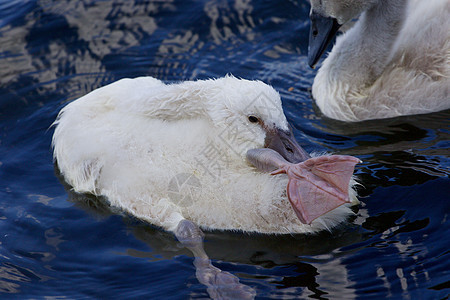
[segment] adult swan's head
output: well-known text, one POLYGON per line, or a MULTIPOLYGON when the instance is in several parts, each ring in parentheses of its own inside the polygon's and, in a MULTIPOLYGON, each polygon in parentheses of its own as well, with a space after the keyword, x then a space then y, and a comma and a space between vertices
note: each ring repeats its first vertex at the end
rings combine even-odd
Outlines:
POLYGON ((314 67, 341 26, 351 20, 376 3, 379 0, 346 0, 342 1, 330 0, 311 0, 311 6, 310 17, 311 23, 309 40, 308 63, 311 67, 314 67))

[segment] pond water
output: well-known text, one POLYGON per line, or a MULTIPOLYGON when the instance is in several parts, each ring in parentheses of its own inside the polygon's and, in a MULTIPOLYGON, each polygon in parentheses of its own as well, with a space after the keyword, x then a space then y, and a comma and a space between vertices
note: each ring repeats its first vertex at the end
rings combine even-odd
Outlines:
POLYGON ((411 299, 447 299, 450 291, 449 215, 450 211, 450 112, 350 124, 322 118, 312 102, 309 90, 316 72, 307 66, 307 49, 309 4, 305 1, 200 0, 196 1, 102 0, 0 0, 0 298, 34 299, 53 298, 120 298, 178 299, 209 297, 206 288, 196 280, 192 254, 178 244, 173 235, 112 209, 94 197, 73 194, 60 182, 52 162, 51 137, 54 130, 50 127, 58 112, 64 105, 94 89, 123 77, 153 76, 167 82, 225 76, 230 73, 238 77, 263 80, 280 92, 286 114, 301 145, 309 151, 325 151, 356 156, 364 161, 355 170, 363 185, 359 189, 361 205, 355 218, 332 233, 323 233, 316 236, 272 236, 217 232, 207 232, 205 247, 214 265, 239 277, 240 282, 256 289, 257 298, 375 299, 388 298, 411 299))

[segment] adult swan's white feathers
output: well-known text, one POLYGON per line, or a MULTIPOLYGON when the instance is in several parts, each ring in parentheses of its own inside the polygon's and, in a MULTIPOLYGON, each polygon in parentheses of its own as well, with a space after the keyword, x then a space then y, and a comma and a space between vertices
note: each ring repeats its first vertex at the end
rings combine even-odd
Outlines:
POLYGON ((313 84, 312 93, 319 108, 327 117, 348 121, 355 121, 434 112, 450 108, 450 0, 441 0, 311 0, 311 28, 309 62, 313 66, 322 54, 331 38, 340 26, 361 14, 356 24, 337 39, 336 44, 318 72, 313 84))
POLYGON ((241 284, 236 277, 213 266, 204 251, 201 228, 209 229, 225 229, 269 233, 307 233, 332 228, 352 213, 348 205, 359 202, 349 184, 354 166, 360 160, 347 156, 325 156, 312 158, 296 143, 282 110, 280 98, 275 90, 261 82, 240 80, 233 77, 168 85, 148 76, 135 79, 124 79, 99 89, 67 105, 59 114, 53 139, 54 157, 63 176, 76 192, 105 196, 111 204, 153 224, 174 232, 179 241, 194 253, 197 279, 208 287, 208 292, 212 298, 252 298, 255 294, 253 289, 241 284))

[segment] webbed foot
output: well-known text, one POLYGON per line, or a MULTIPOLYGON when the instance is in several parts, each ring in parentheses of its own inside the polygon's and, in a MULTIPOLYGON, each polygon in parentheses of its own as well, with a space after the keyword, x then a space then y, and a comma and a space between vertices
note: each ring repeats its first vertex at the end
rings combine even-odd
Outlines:
POLYGON ((196 276, 199 282, 207 286, 207 291, 212 299, 253 299, 256 294, 255 290, 250 287, 240 283, 237 277, 228 272, 225 272, 216 267, 211 264, 211 261, 206 254, 203 247, 203 242, 204 234, 196 224, 188 220, 182 220, 179 223, 175 232, 177 239, 186 247, 192 251, 195 257, 194 264, 196 268, 196 276))
POLYGON ((193 262, 196 267, 196 274, 198 281, 207 286, 207 290, 212 299, 252 299, 257 295, 254 289, 246 285, 240 283, 238 277, 228 272, 223 271, 212 265, 209 259, 197 259, 193 262))

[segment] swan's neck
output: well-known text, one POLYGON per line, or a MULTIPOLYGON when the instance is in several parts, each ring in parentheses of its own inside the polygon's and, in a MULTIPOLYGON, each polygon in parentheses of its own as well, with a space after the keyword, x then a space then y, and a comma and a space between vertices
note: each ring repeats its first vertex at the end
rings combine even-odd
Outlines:
POLYGON ((402 25, 408 0, 381 0, 363 13, 356 25, 339 38, 329 58, 323 67, 329 69, 330 76, 334 76, 337 81, 347 81, 353 85, 365 86, 370 85, 378 78, 383 70, 389 62, 392 47, 402 25))

